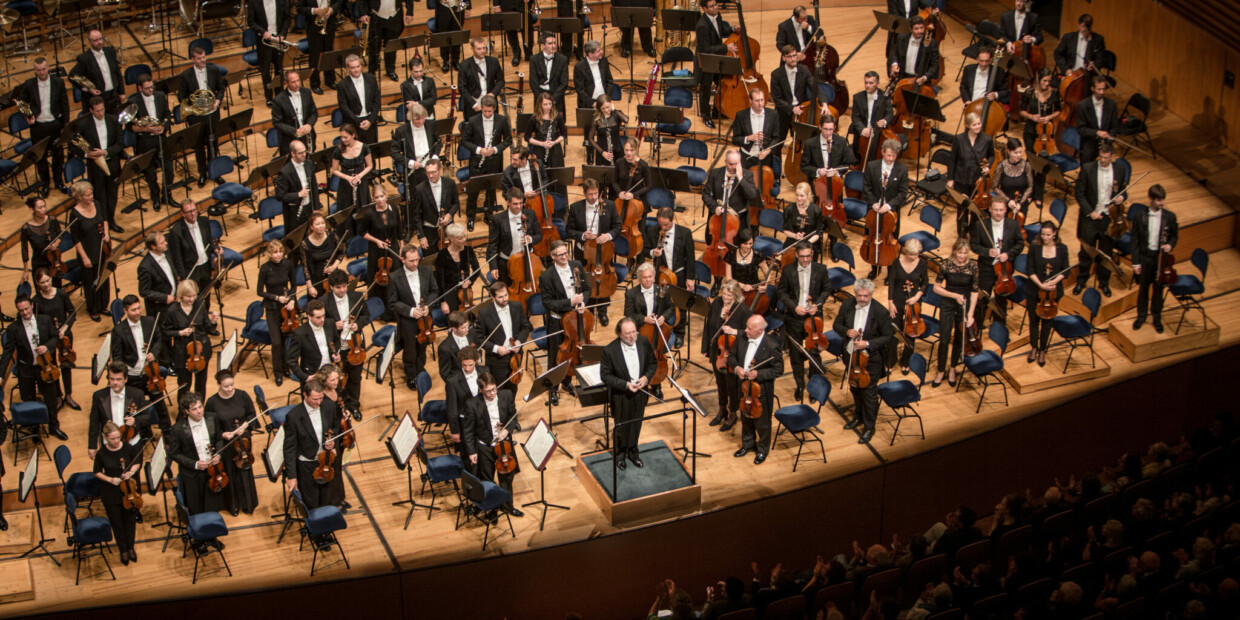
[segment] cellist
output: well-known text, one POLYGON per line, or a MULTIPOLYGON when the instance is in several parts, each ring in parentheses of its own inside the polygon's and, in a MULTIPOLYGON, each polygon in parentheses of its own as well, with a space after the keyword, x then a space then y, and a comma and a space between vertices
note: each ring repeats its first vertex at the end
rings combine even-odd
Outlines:
MULTIPOLYGON (((902 145, 898 139, 888 139, 881 144, 881 160, 869 162, 863 173, 863 181, 862 198, 871 209, 880 214, 891 212, 896 214, 896 225, 893 234, 899 236, 900 209, 907 199, 909 191, 908 171, 907 166, 897 160, 902 145)), ((878 265, 874 265, 867 277, 872 280, 876 279, 881 270, 878 265)))
POLYGON ((492 215, 489 224, 487 255, 491 257, 491 280, 501 280, 506 284, 511 284, 511 277, 506 267, 508 259, 514 254, 524 252, 526 246, 532 246, 541 241, 542 233, 533 210, 524 208, 525 194, 518 188, 514 187, 507 190, 506 196, 508 208, 492 215))
MULTIPOLYGON (((721 216, 728 208, 739 218, 741 231, 749 228, 748 212, 750 205, 758 202, 761 194, 754 183, 754 176, 752 172, 742 168, 742 157, 739 149, 734 148, 728 150, 725 156, 725 166, 713 168, 708 172, 702 193, 703 200, 710 213, 721 216)), ((712 241, 709 229, 706 236, 708 244, 712 241)))
MULTIPOLYGON (((642 263, 637 270, 638 286, 631 287, 624 292, 624 315, 632 320, 638 325, 638 329, 647 324, 654 325, 658 329, 665 324, 669 324, 675 319, 675 310, 665 290, 661 292, 656 286, 656 269, 652 263, 642 263)), ((652 391, 656 397, 662 398, 661 386, 655 386, 652 391)), ((652 342, 652 346, 664 348, 664 342, 652 342)))
MULTIPOLYGON (((543 271, 539 279, 539 289, 542 293, 545 311, 544 324, 547 334, 554 334, 561 330, 561 322, 564 317, 585 304, 585 294, 577 291, 577 284, 580 279, 581 291, 586 291, 588 276, 581 262, 569 259, 570 254, 568 244, 561 239, 550 244, 551 267, 543 271)), ((548 353, 548 366, 553 367, 557 364, 558 350, 563 340, 562 336, 555 335, 547 337, 548 353)), ((559 405, 558 389, 552 389, 549 396, 552 405, 559 405)), ((573 392, 570 380, 567 375, 562 386, 569 394, 573 392)))
MULTIPOLYGON (((795 246, 796 262, 783 268, 778 287, 778 299, 782 303, 788 318, 783 327, 788 338, 803 342, 807 335, 805 320, 822 315, 822 305, 831 295, 827 267, 821 263, 813 262, 813 247, 808 241, 799 241, 795 246)), ((788 344, 789 354, 796 386, 793 398, 798 401, 802 400, 807 382, 805 367, 809 359, 799 346, 788 344)), ((810 375, 823 374, 821 357, 818 351, 809 351, 815 360, 809 364, 810 375)))
POLYGON ((747 321, 743 337, 739 337, 729 354, 728 368, 738 379, 738 386, 744 386, 747 379, 759 385, 761 414, 757 419, 743 414, 739 416, 742 422, 741 448, 732 456, 740 459, 751 451, 755 452, 754 464, 758 465, 765 461, 771 442, 770 424, 773 411, 774 381, 783 374, 783 355, 777 338, 765 338, 767 322, 763 316, 753 315, 747 321))
POLYGON ((983 48, 978 51, 977 58, 977 63, 968 65, 963 69, 960 86, 962 104, 966 107, 973 101, 977 99, 986 98, 999 105, 1008 100, 1010 92, 1008 88, 1009 82, 1006 72, 993 64, 994 52, 989 48, 983 48), (992 71, 995 75, 991 83, 991 75, 992 71), (994 87, 993 91, 990 86, 994 87))
POLYGON ((879 305, 872 302, 875 283, 868 279, 858 279, 853 286, 855 298, 843 301, 834 321, 833 330, 845 340, 845 358, 849 359, 860 351, 866 351, 869 357, 866 369, 871 378, 866 387, 852 387, 855 407, 853 419, 845 425, 845 429, 852 430, 864 425, 865 429, 859 433, 859 443, 868 443, 875 432, 879 404, 878 383, 886 368, 884 358, 893 337, 894 331, 890 315, 879 305))
POLYGON ((854 153, 867 162, 877 158, 878 134, 894 121, 894 111, 892 103, 885 93, 878 89, 880 75, 874 71, 867 71, 864 76, 864 89, 853 96, 851 111, 852 120, 849 129, 853 141, 854 153), (861 138, 869 138, 869 154, 862 153, 860 142, 861 138))
MULTIPOLYGON (((477 381, 481 398, 471 398, 466 403, 461 427, 465 453, 468 457, 474 473, 480 479, 490 481, 496 478, 496 459, 493 444, 507 439, 520 428, 519 423, 510 428, 505 428, 517 414, 514 400, 509 392, 497 390, 497 380, 487 372, 480 372, 477 381)), ((498 486, 512 494, 512 481, 519 469, 514 453, 513 457, 516 470, 498 475, 498 486)), ((511 501, 500 508, 509 515, 519 517, 524 515, 511 501)), ((493 520, 496 515, 488 515, 493 520)))
MULTIPOLYGON (((617 212, 613 201, 601 199, 599 184, 595 179, 586 178, 583 182, 583 186, 585 198, 570 205, 566 225, 567 237, 576 243, 576 258, 584 263, 588 262, 583 250, 587 241, 594 241, 600 245, 609 244, 620 235, 623 222, 617 212)), ((608 325, 608 305, 604 305, 593 310, 603 326, 608 325)), ((592 297, 587 299, 587 305, 607 304, 609 299, 592 297)))
POLYGON ((741 288, 735 280, 725 279, 721 285, 719 295, 712 301, 705 319, 701 344, 701 352, 713 370, 719 405, 719 411, 710 422, 710 426, 720 426, 719 431, 725 432, 731 429, 737 421, 739 405, 739 378, 726 364, 726 357, 730 351, 720 349, 719 342, 721 336, 741 337, 747 321, 752 314, 749 307, 744 304, 741 288), (725 358, 724 368, 720 369, 715 363, 721 353, 725 358))
POLYGON ((612 184, 609 188, 609 197, 614 200, 639 200, 643 205, 643 213, 642 224, 644 228, 645 215, 649 210, 649 205, 646 200, 646 195, 653 186, 649 164, 640 157, 637 142, 633 140, 627 140, 624 145, 624 156, 614 162, 615 172, 612 184))
MULTIPOLYGON (((843 177, 838 167, 855 165, 858 161, 854 152, 843 137, 837 134, 837 121, 831 114, 824 114, 819 121, 819 135, 811 137, 806 141, 801 162, 801 170, 811 185, 811 197, 813 196, 812 183, 820 177, 831 178, 833 183, 842 185, 843 177)), ((838 239, 830 235, 828 248, 832 248, 838 239)), ((834 206, 838 209, 843 209, 842 203, 834 206)))
MULTIPOLYGON (((978 288, 994 301, 1001 311, 1006 310, 1006 297, 999 295, 992 295, 997 279, 995 263, 1010 263, 1023 251, 1025 244, 1024 231, 1016 219, 1006 217, 1007 205, 1001 200, 993 200, 990 205, 988 219, 974 222, 969 238, 971 250, 976 254, 979 272, 978 279, 978 288)), ((974 320, 977 325, 983 326, 987 305, 978 304, 974 309, 974 320)))
POLYGON ((914 78, 916 85, 920 86, 939 77, 939 49, 932 37, 925 36, 927 30, 925 20, 919 16, 914 16, 909 20, 911 32, 897 37, 888 61, 890 72, 897 79, 914 78))
MULTIPOLYGON (((813 105, 817 83, 812 71, 806 66, 798 63, 802 54, 797 47, 786 43, 780 47, 783 63, 772 72, 769 81, 772 99, 778 116, 779 126, 779 140, 786 139, 794 122, 809 107, 813 105)), ((783 34, 785 25, 790 24, 791 20, 780 24, 780 33, 783 34)), ((809 37, 805 36, 805 44, 809 43, 809 37)))

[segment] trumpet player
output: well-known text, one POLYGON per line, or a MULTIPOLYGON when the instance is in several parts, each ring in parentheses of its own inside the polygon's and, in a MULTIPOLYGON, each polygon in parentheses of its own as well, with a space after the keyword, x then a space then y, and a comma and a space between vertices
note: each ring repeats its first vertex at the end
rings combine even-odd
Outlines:
POLYGON ((102 207, 103 218, 111 232, 123 233, 124 229, 117 225, 114 217, 119 188, 118 179, 123 148, 121 127, 115 118, 105 114, 105 101, 100 95, 89 99, 89 114, 78 120, 77 131, 79 139, 72 146, 73 154, 91 161, 87 165, 88 179, 96 195, 97 204, 102 207), (103 162, 107 169, 102 166, 96 162, 103 162))
MULTIPOLYGON (((466 30, 463 25, 471 15, 469 0, 440 0, 436 5, 435 12, 436 32, 450 32, 466 30)), ((445 71, 458 69, 461 58, 461 51, 460 46, 445 46, 440 48, 442 63, 441 68, 445 71)))
POLYGON ((311 24, 306 30, 309 42, 308 65, 311 69, 310 78, 310 88, 316 96, 324 94, 321 85, 325 85, 328 89, 334 89, 336 81, 335 70, 321 71, 320 62, 323 53, 334 49, 337 25, 337 16, 343 13, 344 5, 343 0, 299 0, 298 12, 311 24))
POLYGON ((89 81, 93 88, 84 89, 83 103, 84 111, 89 112, 89 101, 91 96, 98 96, 103 98, 107 110, 115 110, 119 106, 124 85, 117 53, 114 47, 104 45, 105 41, 102 32, 93 28, 88 34, 89 48, 77 57, 77 62, 70 72, 71 82, 73 77, 82 78, 89 81))
POLYGON ((187 114, 186 106, 190 103, 190 95, 204 89, 214 95, 209 111, 203 110, 203 114, 188 114, 185 120, 187 124, 206 124, 203 136, 196 143, 194 148, 198 174, 197 184, 199 188, 204 187, 208 178, 208 162, 219 153, 218 139, 214 132, 215 125, 219 123, 219 108, 226 86, 218 66, 207 63, 206 50, 195 44, 190 51, 192 66, 182 72, 178 94, 178 99, 182 106, 182 113, 187 114))
POLYGON ((136 117, 131 120, 130 127, 136 138, 136 152, 141 153, 152 151, 158 153, 158 158, 143 171, 155 210, 160 211, 161 204, 176 205, 168 188, 172 182, 172 155, 162 147, 163 135, 171 125, 171 118, 166 93, 155 91, 152 77, 148 74, 141 74, 138 79, 138 91, 128 98, 127 105, 137 105, 136 117), (155 167, 161 168, 163 174, 162 187, 157 182, 155 167))
POLYGON ((51 79, 49 63, 44 57, 35 58, 34 67, 35 76, 24 83, 24 94, 18 97, 29 105, 29 111, 22 110, 31 129, 31 141, 36 144, 45 138, 51 138, 50 145, 36 164, 38 177, 43 186, 42 194, 45 198, 53 185, 67 195, 69 190, 57 173, 63 169, 63 152, 58 143, 65 124, 70 117, 66 85, 60 78, 51 79), (50 169, 48 162, 49 153, 51 158, 50 169))
POLYGON ((268 107, 273 106, 272 77, 272 69, 273 63, 277 74, 282 74, 283 62, 283 51, 278 47, 287 35, 291 20, 289 0, 251 0, 248 4, 248 28, 254 32, 261 41, 256 47, 259 68, 263 83, 265 101, 268 107))
POLYGON ((408 10, 412 12, 412 0, 358 0, 360 14, 359 21, 363 26, 364 31, 369 33, 367 44, 369 64, 367 71, 378 76, 379 55, 382 51, 386 76, 394 82, 400 82, 396 72, 396 51, 383 51, 386 42, 399 38, 404 28, 404 13, 408 3, 408 10))

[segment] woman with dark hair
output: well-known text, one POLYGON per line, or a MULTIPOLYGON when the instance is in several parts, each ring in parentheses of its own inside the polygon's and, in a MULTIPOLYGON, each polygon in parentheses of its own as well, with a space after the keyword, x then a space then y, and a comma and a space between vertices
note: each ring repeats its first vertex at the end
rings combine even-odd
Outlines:
POLYGON ((731 279, 736 281, 740 286, 742 293, 747 294, 756 290, 762 283, 762 276, 760 270, 764 260, 754 250, 754 241, 752 233, 747 229, 741 229, 734 238, 733 242, 734 246, 725 255, 725 270, 724 279, 731 279))
POLYGON ((608 96, 604 94, 599 96, 594 105, 595 112, 591 123, 587 130, 586 137, 587 153, 594 158, 592 162, 596 165, 607 165, 612 164, 623 156, 622 139, 625 133, 625 127, 629 120, 625 114, 616 108, 608 96))
POLYGON ((105 245, 112 247, 105 216, 99 208, 94 197, 94 191, 90 183, 82 181, 74 184, 72 188, 72 194, 75 204, 70 212, 69 229, 71 238, 74 240, 76 253, 82 264, 82 288, 87 312, 93 321, 99 322, 102 313, 106 312, 112 289, 108 286, 96 286, 97 279, 104 266, 102 252, 105 245))
POLYGON ((1026 146, 1030 146, 1035 144, 1039 126, 1052 121, 1060 115, 1061 103, 1058 89, 1052 87, 1054 72, 1050 67, 1045 67, 1037 73, 1036 82, 1033 88, 1025 92, 1021 101, 1020 114, 1025 120, 1022 137, 1026 146))
MULTIPOLYGON (((75 306, 68 294, 56 286, 56 281, 47 269, 41 267, 34 270, 35 293, 31 297, 36 315, 45 315, 51 317, 54 325, 58 330, 61 342, 67 337, 72 339, 72 325, 76 322, 75 306)), ((67 360, 64 355, 60 355, 59 360, 62 368, 63 404, 75 410, 81 410, 80 405, 71 397, 72 389, 72 363, 67 360)))
POLYGON ((307 293, 313 298, 322 295, 328 289, 325 285, 327 275, 338 268, 344 260, 345 250, 338 233, 332 230, 323 214, 316 212, 310 215, 307 225, 307 232, 303 238, 300 249, 300 258, 307 285, 307 293))
MULTIPOLYGON (((213 414, 221 430, 221 437, 226 444, 239 435, 250 437, 257 424, 252 422, 257 416, 254 402, 246 391, 236 389, 235 379, 231 371, 225 369, 216 373, 215 378, 219 387, 218 392, 207 399, 204 410, 209 414, 213 414)), ((253 468, 242 469, 236 466, 235 461, 242 439, 225 449, 221 457, 229 478, 228 491, 224 493, 226 506, 235 517, 241 511, 251 515, 258 505, 253 468)))
POLYGON ((336 194, 337 210, 343 210, 358 204, 365 204, 369 193, 369 176, 373 168, 373 159, 368 145, 358 138, 358 130, 351 124, 344 124, 340 130, 340 141, 333 151, 331 174, 339 179, 336 194))
MULTIPOLYGON (((52 265, 46 255, 48 249, 60 245, 63 228, 61 222, 47 214, 47 200, 37 196, 25 199, 32 216, 20 228, 20 239, 23 267, 21 282, 27 282, 31 273, 41 268, 50 269, 52 265)), ((52 275, 54 286, 58 288, 61 284, 59 275, 52 275)))
POLYGON ((1035 186, 1032 166, 1026 158, 1024 144, 1018 139, 1012 138, 1006 142, 1006 155, 997 165, 995 181, 993 189, 995 200, 1007 204, 1009 218, 1013 213, 1027 212, 1027 208, 1032 200, 1040 203, 1041 195, 1035 196, 1035 186))
POLYGON ((539 94, 535 101, 534 110, 524 130, 524 137, 529 145, 530 155, 538 161, 538 165, 546 167, 563 167, 565 158, 564 148, 567 132, 564 118, 560 114, 550 93, 544 92, 539 94))
POLYGON ((116 540, 118 552, 124 566, 137 559, 134 549, 136 525, 139 514, 136 509, 125 509, 123 505, 123 495, 119 487, 122 482, 137 476, 143 460, 137 446, 122 441, 120 428, 110 420, 103 425, 103 447, 95 453, 93 469, 94 476, 100 481, 100 497, 116 540))
POLYGON ((1069 264, 1069 255, 1066 245, 1059 242, 1057 225, 1052 219, 1042 223, 1037 242, 1029 244, 1026 267, 1029 276, 1026 285, 1026 298, 1030 329, 1030 352, 1026 361, 1031 363, 1036 360, 1041 367, 1045 365, 1045 355, 1052 332, 1052 320, 1040 318, 1037 313, 1040 292, 1045 291, 1051 292, 1057 302, 1063 295, 1063 283, 1069 264))

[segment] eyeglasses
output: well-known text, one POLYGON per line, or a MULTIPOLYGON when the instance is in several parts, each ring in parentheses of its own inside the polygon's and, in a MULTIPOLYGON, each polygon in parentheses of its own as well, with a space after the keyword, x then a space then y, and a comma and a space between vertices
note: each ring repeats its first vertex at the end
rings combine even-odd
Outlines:
POLYGON ((553 254, 552 255, 553 258, 561 258, 566 257, 568 256, 568 252, 564 251, 566 252, 560 252, 553 254))

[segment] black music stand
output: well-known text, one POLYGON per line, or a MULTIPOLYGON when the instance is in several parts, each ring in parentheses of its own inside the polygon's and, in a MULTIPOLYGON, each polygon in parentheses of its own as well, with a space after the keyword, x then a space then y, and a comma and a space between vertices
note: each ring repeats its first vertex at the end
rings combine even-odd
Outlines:
POLYGON ((35 510, 35 519, 38 525, 39 533, 38 541, 33 547, 21 554, 18 558, 25 558, 39 551, 53 561, 56 566, 60 566, 59 562, 46 547, 46 543, 54 542, 55 538, 47 539, 45 535, 41 513, 41 506, 36 485, 39 468, 37 446, 26 468, 19 473, 19 490, 18 495, 19 502, 24 503, 29 497, 33 495, 35 510), (31 479, 27 482, 26 477, 29 472, 31 479))
MULTIPOLYGON (((118 176, 118 185, 122 185, 141 176, 153 164, 156 151, 150 150, 127 160, 118 176)), ((140 197, 140 192, 135 191, 137 198, 130 204, 121 209, 121 213, 125 214, 137 210, 140 217, 140 227, 145 230, 144 214, 146 210, 144 206, 146 199, 140 197)), ((135 249, 131 249, 130 253, 137 255, 141 254, 135 249)), ((157 195, 151 199, 158 204, 159 199, 157 195)))
MULTIPOLYGON (((479 192, 493 192, 502 188, 502 173, 495 173, 476 176, 471 176, 466 180, 465 184, 471 188, 477 186, 479 192)), ((495 212, 506 208, 507 200, 499 200, 492 211, 486 215, 489 216, 495 212), (501 209, 501 202, 503 206, 501 209)))
POLYGON ((661 163, 661 147, 664 140, 660 128, 662 124, 677 125, 684 121, 684 110, 678 107, 661 105, 638 105, 637 110, 638 121, 653 126, 651 157, 655 160, 655 166, 658 167, 661 163))
MULTIPOLYGON (((430 33, 427 39, 426 46, 430 49, 449 47, 450 48, 459 48, 463 45, 468 42, 471 37, 471 31, 466 30, 430 33)), ((456 84, 456 80, 453 76, 454 69, 450 66, 441 68, 448 69, 448 84, 456 84)))
MULTIPOLYGON (((740 76, 744 73, 740 58, 726 55, 699 54, 700 73, 705 74, 717 74, 721 76, 740 76)), ((727 141, 722 136, 721 131, 723 123, 716 123, 716 134, 715 141, 727 141)), ((715 81, 714 85, 716 105, 718 100, 720 81, 715 81)), ((705 75, 701 75, 698 79, 705 79, 705 75)))
MULTIPOLYGON (((44 138, 30 147, 22 156, 17 168, 10 174, 11 178, 23 173, 38 162, 46 152, 51 143, 51 136, 44 138)), ((41 181, 37 180, 27 187, 18 189, 19 196, 25 196, 35 191, 46 187, 49 191, 51 181, 41 181)))
POLYGON ((911 33, 911 25, 908 18, 901 17, 878 10, 873 10, 873 14, 875 19, 877 28, 882 29, 896 35, 911 33))
MULTIPOLYGON (((709 299, 699 296, 695 292, 676 286, 668 286, 669 296, 674 306, 679 309, 684 317, 686 341, 685 345, 688 351, 692 351, 691 336, 691 315, 695 314, 705 319, 709 311, 709 299)), ((687 357, 687 363, 680 366, 678 377, 690 364, 713 375, 713 370, 687 357)))
POLYGON ((660 14, 663 21, 663 25, 665 32, 670 31, 677 31, 682 33, 695 31, 697 22, 701 15, 698 11, 683 9, 663 9, 660 14))
MULTIPOLYGON (((592 125, 595 112, 593 108, 576 108, 575 118, 577 127, 581 129, 583 133, 583 140, 586 133, 592 125)), ((596 163, 596 153, 587 140, 584 144, 586 151, 586 163, 592 165, 596 163)))
MULTIPOLYGON (((654 9, 649 7, 619 7, 613 4, 611 13, 613 26, 623 29, 653 28, 654 9)), ((644 92, 644 88, 634 84, 634 54, 630 48, 628 56, 629 74, 629 84, 625 86, 629 91, 629 100, 631 103, 635 87, 644 92)))
POLYGON ((252 124, 253 108, 249 108, 222 119, 218 122, 217 137, 229 136, 228 141, 233 142, 237 155, 233 160, 234 165, 239 165, 249 159, 249 142, 243 138, 253 132, 252 124), (236 144, 239 140, 245 145, 246 155, 242 155, 236 144), (244 130, 244 134, 240 136, 231 135, 244 130))
POLYGON ((690 456, 694 456, 693 465, 693 476, 696 477, 696 457, 711 458, 712 454, 697 451, 697 433, 696 429, 697 417, 691 414, 696 413, 703 418, 708 416, 706 411, 688 389, 680 385, 674 378, 669 376, 668 381, 680 395, 681 406, 679 411, 682 415, 682 446, 672 449, 683 453, 682 462, 688 461, 690 456), (688 423, 691 418, 693 422, 693 439, 691 446, 688 435, 688 423))
MULTIPOLYGON (((567 360, 548 370, 532 381, 531 390, 524 399, 526 403, 557 388, 567 375, 569 366, 567 360)), ((549 396, 546 401, 549 426, 554 426, 553 407, 549 396)), ((570 459, 576 458, 561 446, 557 444, 557 449, 570 459)))
POLYGON ((569 166, 564 167, 552 168, 543 168, 541 170, 545 183, 549 184, 552 193, 557 194, 565 198, 565 203, 567 204, 567 188, 575 185, 575 178, 576 176, 575 167, 569 166))
MULTIPOLYGON (((404 52, 402 56, 403 60, 403 65, 408 72, 409 53, 408 48, 425 47, 429 36, 425 34, 418 34, 387 41, 384 46, 384 52, 404 52)), ((407 72, 406 78, 410 77, 407 72)))
POLYGON ((176 94, 179 89, 182 76, 178 73, 165 78, 154 81, 153 86, 155 89, 168 95, 176 94))
MULTIPOLYGON (((905 104, 911 115, 917 117, 917 127, 915 133, 918 143, 922 132, 920 124, 925 122, 926 117, 938 122, 946 122, 937 98, 923 95, 911 90, 903 90, 899 93, 904 99, 905 104)), ((914 183, 920 180, 920 158, 915 158, 915 175, 914 183)), ((920 147, 914 145, 914 140, 910 139, 909 147, 916 149, 914 153, 920 153, 920 147)), ((927 150, 932 145, 926 145, 927 150)))
MULTIPOLYGON (((179 156, 186 171, 191 170, 188 162, 189 152, 203 137, 205 124, 196 123, 186 125, 183 129, 169 134, 165 140, 165 148, 170 158, 179 156)), ((190 198, 190 186, 193 182, 193 176, 186 174, 185 178, 172 184, 165 190, 169 192, 177 188, 184 188, 186 192, 186 199, 190 198)))
POLYGON ((610 188, 615 180, 615 168, 612 166, 596 166, 584 165, 582 168, 582 175, 583 181, 586 179, 594 179, 599 185, 600 189, 605 188, 610 188))
MULTIPOLYGON (((492 32, 523 31, 523 15, 518 12, 496 12, 481 14, 481 30, 491 36, 492 32)), ((501 67, 506 56, 507 48, 506 37, 501 37, 501 51, 499 56, 501 67)), ((520 50, 513 52, 519 55, 520 50)))
POLYGON ((682 170, 656 167, 651 169, 652 181, 653 187, 663 188, 673 193, 673 210, 676 212, 684 212, 686 207, 675 205, 675 197, 677 192, 691 192, 691 185, 688 177, 688 173, 682 170))
MULTIPOLYGON (((540 17, 539 21, 539 25, 541 32, 548 33, 553 33, 562 37, 567 36, 569 43, 568 47, 571 47, 572 39, 573 34, 581 35, 583 31, 583 25, 581 17, 573 16, 575 17, 540 17)), ((562 40, 560 40, 558 49, 565 50, 565 46, 562 40)))

